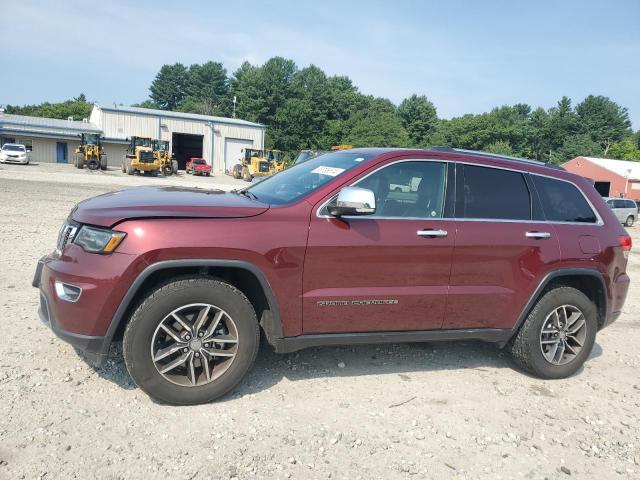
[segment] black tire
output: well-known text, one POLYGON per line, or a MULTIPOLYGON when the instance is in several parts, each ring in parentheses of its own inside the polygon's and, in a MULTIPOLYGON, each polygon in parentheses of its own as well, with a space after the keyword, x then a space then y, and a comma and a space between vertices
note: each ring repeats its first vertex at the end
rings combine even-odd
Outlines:
POLYGON ((83 169, 84 167, 84 156, 78 156, 75 161, 75 165, 77 169, 83 169))
POLYGON ((96 159, 91 159, 87 162, 87 166, 89 170, 96 170, 100 168, 100 162, 96 159))
POLYGON ((242 169, 240 164, 235 164, 232 170, 232 174, 233 178, 238 179, 242 178, 241 177, 241 171, 242 169))
POLYGON ((105 156, 101 156, 100 159, 100 170, 105 171, 107 170, 107 157, 105 156))
POLYGON ((628 227, 632 227, 634 224, 635 219, 634 218, 632 215, 629 215, 626 220, 625 222, 625 226, 628 227))
POLYGON ((598 315, 596 306, 584 293, 571 287, 558 287, 549 291, 540 299, 527 317, 517 333, 507 346, 515 362, 523 369, 543 379, 559 379, 569 377, 579 370, 589 356, 594 345, 598 322, 598 315), (584 314, 586 333, 582 348, 570 362, 560 365, 550 363, 543 354, 540 343, 540 334, 549 314, 562 305, 570 305, 578 308, 584 314))
POLYGON ((177 174, 178 172, 179 166, 177 161, 173 160, 171 163, 172 171, 173 174, 177 174))
POLYGON ((255 312, 251 304, 244 294, 231 285, 223 281, 208 277, 181 277, 161 285, 151 292, 136 308, 125 330, 123 342, 123 353, 126 366, 135 383, 151 397, 165 403, 177 405, 191 405, 211 402, 232 390, 244 377, 255 361, 260 341, 260 332, 255 312), (160 322, 171 312, 177 308, 196 303, 206 303, 211 304, 225 311, 233 320, 238 332, 238 349, 235 357, 226 371, 210 383, 198 386, 181 386, 169 381, 156 369, 150 353, 153 335, 160 322))
POLYGON ((242 179, 247 182, 251 182, 253 177, 252 176, 250 173, 248 168, 247 167, 243 167, 242 170, 242 179))
POLYGON ((164 164, 162 170, 162 171, 165 176, 169 176, 173 173, 172 166, 169 164, 164 164))

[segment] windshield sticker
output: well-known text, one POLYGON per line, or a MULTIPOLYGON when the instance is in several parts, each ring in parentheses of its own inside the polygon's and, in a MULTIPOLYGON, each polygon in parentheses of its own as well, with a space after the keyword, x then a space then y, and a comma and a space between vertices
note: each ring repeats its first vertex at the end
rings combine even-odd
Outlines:
POLYGON ((354 161, 357 162, 361 162, 365 159, 362 157, 357 157, 359 158, 355 158, 354 161))
POLYGON ((334 177, 344 172, 346 170, 345 169, 333 167, 324 166, 320 166, 311 171, 311 173, 314 173, 334 177))

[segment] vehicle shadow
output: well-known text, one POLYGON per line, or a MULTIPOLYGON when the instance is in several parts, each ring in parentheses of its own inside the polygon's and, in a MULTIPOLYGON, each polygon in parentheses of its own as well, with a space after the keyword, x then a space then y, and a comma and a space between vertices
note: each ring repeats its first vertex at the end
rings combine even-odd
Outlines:
MULTIPOLYGON (((461 370, 465 369, 482 372, 505 368, 514 369, 533 379, 538 378, 518 369, 507 352, 491 344, 478 341, 460 341, 452 342, 416 343, 327 347, 310 348, 289 354, 277 354, 263 342, 254 365, 248 375, 232 393, 219 400, 223 402, 264 391, 278 384, 285 378, 290 381, 296 381, 323 378, 397 374, 402 380, 410 381, 410 374, 417 372, 434 372, 446 370, 461 370)), ((128 373, 122 357, 121 343, 115 343, 111 349, 109 359, 104 367, 96 367, 86 359, 99 376, 129 390, 137 388, 128 373)), ((603 354, 602 347, 596 342, 588 360, 596 358, 603 354)), ((581 375, 582 368, 575 375, 581 375)))

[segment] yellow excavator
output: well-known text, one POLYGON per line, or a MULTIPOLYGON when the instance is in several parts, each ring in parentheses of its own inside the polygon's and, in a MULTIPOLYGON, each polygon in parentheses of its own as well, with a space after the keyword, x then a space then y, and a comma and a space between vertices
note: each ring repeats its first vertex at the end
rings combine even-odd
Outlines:
POLYGON ((174 158, 172 153, 169 148, 169 142, 161 140, 152 140, 152 146, 154 157, 162 163, 162 173, 165 175, 177 174, 178 168, 178 162, 174 158))
POLYGON ((80 145, 75 150, 73 163, 76 168, 82 169, 86 166, 89 170, 106 170, 107 166, 107 157, 104 151, 99 134, 88 134, 84 133, 80 135, 80 145))
POLYGON ((132 176, 135 172, 143 173, 149 173, 153 175, 157 175, 162 172, 163 162, 154 156, 151 138, 132 136, 126 153, 123 157, 122 164, 122 171, 132 176))
POLYGON ((262 177, 272 175, 285 169, 284 154, 278 150, 267 150, 247 148, 244 151, 244 157, 240 159, 239 163, 234 166, 232 170, 232 176, 237 179, 241 178, 250 183, 254 177, 262 177))

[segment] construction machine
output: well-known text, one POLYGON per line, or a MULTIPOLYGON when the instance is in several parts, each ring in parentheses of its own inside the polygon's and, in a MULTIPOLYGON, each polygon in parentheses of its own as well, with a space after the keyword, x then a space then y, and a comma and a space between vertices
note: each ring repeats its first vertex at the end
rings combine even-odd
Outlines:
POLYGON ((134 136, 130 138, 130 142, 126 153, 123 157, 122 164, 122 171, 132 176, 135 172, 143 173, 149 173, 153 175, 157 175, 162 172, 163 162, 154 155, 151 138, 141 137, 134 136))
POLYGON ((178 168, 178 163, 170 150, 168 141, 158 140, 152 140, 152 146, 154 157, 162 163, 162 173, 165 175, 177 174, 178 168))
POLYGON ((247 148, 243 150, 244 157, 240 159, 239 163, 234 166, 232 170, 232 176, 237 179, 241 178, 250 183, 254 177, 262 177, 272 175, 285 169, 284 154, 278 150, 268 150, 247 148))
POLYGON ((343 144, 341 145, 336 145, 331 147, 330 150, 333 151, 348 150, 353 148, 353 145, 343 144))
POLYGON ((106 170, 107 166, 107 157, 104 151, 99 134, 90 134, 84 133, 80 135, 80 144, 75 150, 73 163, 76 168, 82 169, 86 166, 91 170, 106 170))

